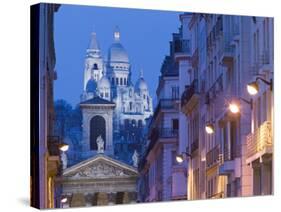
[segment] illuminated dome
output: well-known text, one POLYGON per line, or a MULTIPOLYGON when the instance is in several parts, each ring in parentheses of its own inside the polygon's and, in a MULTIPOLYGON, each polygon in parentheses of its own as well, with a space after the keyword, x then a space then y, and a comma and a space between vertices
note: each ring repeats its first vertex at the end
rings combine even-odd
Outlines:
POLYGON ((86 91, 91 93, 95 93, 96 92, 97 84, 95 80, 93 79, 89 79, 86 86, 86 91))
POLYGON ((108 53, 108 61, 110 62, 114 62, 129 63, 129 60, 128 55, 122 44, 120 42, 120 34, 119 30, 116 30, 114 33, 114 41, 115 41, 111 46, 108 53))
POLYGON ((110 88, 111 87, 109 79, 104 75, 98 82, 98 89, 103 88, 110 88))
POLYGON ((139 91, 140 90, 148 90, 148 88, 147 84, 144 79, 143 77, 143 73, 141 70, 140 75, 140 77, 136 83, 135 86, 135 90, 139 91))

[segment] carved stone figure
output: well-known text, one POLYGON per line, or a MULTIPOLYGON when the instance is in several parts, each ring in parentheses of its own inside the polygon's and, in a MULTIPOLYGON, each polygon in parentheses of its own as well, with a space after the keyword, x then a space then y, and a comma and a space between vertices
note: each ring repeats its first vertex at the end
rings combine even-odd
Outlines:
POLYGON ((135 167, 139 166, 138 165, 139 159, 139 155, 135 149, 133 156, 132 155, 133 165, 135 167))
POLYGON ((97 141, 96 139, 97 146, 98 148, 97 153, 104 153, 104 141, 101 136, 102 135, 98 136, 97 141))
POLYGON ((67 168, 67 156, 65 152, 62 152, 61 154, 62 168, 65 169, 67 168))

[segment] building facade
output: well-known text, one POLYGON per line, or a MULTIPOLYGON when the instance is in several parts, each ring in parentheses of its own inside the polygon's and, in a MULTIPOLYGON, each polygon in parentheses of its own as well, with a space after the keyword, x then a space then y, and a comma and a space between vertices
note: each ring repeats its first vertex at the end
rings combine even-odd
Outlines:
POLYGON ((212 14, 185 13, 180 15, 181 27, 179 33, 174 32, 170 55, 165 58, 162 68, 157 91, 158 105, 149 125, 148 134, 148 145, 139 168, 141 175, 139 183, 139 201, 156 201, 174 199, 179 199, 177 182, 186 180, 185 198, 189 200, 216 198, 235 197, 273 194, 273 106, 273 18, 239 16, 212 14), (173 97, 173 87, 176 87, 180 101, 173 97), (174 160, 178 155, 181 166, 174 160), (186 174, 182 176, 182 170, 186 169, 186 174))
POLYGON ((54 134, 53 124, 54 120, 53 89, 54 81, 56 78, 55 64, 56 62, 54 40, 54 13, 58 11, 60 5, 54 4, 38 4, 31 7, 31 14, 32 18, 31 27, 31 56, 32 60, 31 67, 32 96, 31 103, 31 166, 31 206, 38 208, 52 208, 59 207, 60 203, 60 185, 57 180, 57 178, 60 174, 61 170, 60 164, 60 154, 59 145, 62 141, 62 139, 54 134))
POLYGON ((220 198, 238 196, 250 196, 260 194, 272 194, 272 122, 273 112, 272 87, 264 82, 255 98, 248 94, 247 89, 248 84, 261 78, 267 82, 271 82, 273 75, 273 40, 272 19, 268 18, 237 16, 219 15, 193 14, 189 23, 183 26, 189 30, 191 41, 191 56, 188 61, 190 67, 187 71, 186 77, 182 76, 180 80, 188 79, 186 88, 181 97, 181 110, 186 116, 188 138, 187 151, 190 155, 188 159, 188 199, 220 198), (237 107, 237 111, 231 111, 231 105, 237 107))

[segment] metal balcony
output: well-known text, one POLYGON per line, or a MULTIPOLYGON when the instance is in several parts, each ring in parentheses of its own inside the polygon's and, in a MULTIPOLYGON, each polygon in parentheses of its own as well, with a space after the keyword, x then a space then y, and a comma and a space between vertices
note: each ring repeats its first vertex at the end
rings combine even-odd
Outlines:
POLYGON ((154 113, 153 117, 157 117, 157 116, 161 110, 168 110, 175 109, 175 102, 179 99, 175 98, 177 99, 160 99, 154 113))
POLYGON ((176 53, 189 54, 187 55, 191 54, 191 45, 190 40, 188 40, 182 39, 184 40, 179 40, 175 41, 174 50, 175 54, 176 53))
POLYGON ((272 147, 273 143, 272 132, 272 126, 270 121, 265 121, 263 124, 252 133, 247 136, 247 161, 245 162, 249 163, 257 159, 266 154, 272 154, 272 147))
POLYGON ((199 146, 199 139, 195 139, 191 144, 191 153, 195 152, 198 148, 199 146))
POLYGON ((208 152, 207 151, 206 158, 206 162, 207 168, 209 168, 215 165, 220 163, 221 156, 220 155, 220 147, 221 146, 217 145, 213 148, 208 152))
POLYGON ((185 90, 182 95, 181 100, 181 104, 182 110, 186 113, 190 113, 194 106, 198 103, 199 99, 199 91, 198 80, 196 79, 195 78, 191 84, 192 85, 186 86, 185 90))
POLYGON ((229 66, 233 63, 234 57, 234 46, 231 45, 231 39, 232 39, 230 35, 225 35, 224 33, 222 40, 220 42, 219 47, 218 54, 220 61, 223 64, 229 66))

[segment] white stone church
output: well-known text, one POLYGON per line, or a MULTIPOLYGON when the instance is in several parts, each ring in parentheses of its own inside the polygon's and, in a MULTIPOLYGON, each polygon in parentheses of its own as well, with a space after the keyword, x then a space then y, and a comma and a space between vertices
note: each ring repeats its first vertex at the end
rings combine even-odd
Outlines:
MULTIPOLYGON (((84 120, 88 120, 92 114, 90 113, 91 109, 83 109, 85 103, 93 101, 93 98, 99 97, 102 101, 107 100, 107 104, 114 103, 113 116, 113 123, 105 127, 114 129, 108 129, 113 135, 101 134, 102 137, 108 145, 107 152, 115 154, 116 158, 120 157, 125 162, 132 163, 131 159, 134 151, 140 151, 140 147, 132 144, 138 142, 140 136, 136 137, 138 134, 137 129, 142 129, 146 124, 146 119, 150 117, 153 113, 153 106, 152 101, 147 84, 144 79, 142 71, 140 71, 139 78, 134 86, 131 77, 132 73, 131 66, 128 55, 120 40, 120 33, 117 27, 114 33, 114 42, 109 48, 107 60, 103 58, 97 39, 96 33, 92 32, 89 46, 86 52, 84 75, 84 89, 81 98, 81 106, 84 120), (123 147, 127 143, 127 147, 123 147)), ((90 150, 96 150, 96 146, 95 142, 97 138, 103 130, 93 126, 92 130, 90 125, 89 130, 83 129, 83 142, 86 143, 90 142, 90 150)), ((99 111, 102 114, 110 113, 105 107, 99 111)), ((102 117, 98 125, 102 128, 102 117)), ((104 120, 108 119, 107 115, 103 115, 104 120)), ((87 154, 86 150, 83 154, 87 154)), ((105 123, 109 123, 107 120, 105 123)))
POLYGON ((144 146, 144 135, 143 130, 146 125, 146 121, 153 113, 152 99, 149 93, 147 85, 141 72, 138 80, 134 86, 131 79, 131 66, 129 62, 128 54, 120 42, 120 33, 117 29, 114 33, 114 42, 109 49, 107 61, 103 59, 97 40, 95 31, 92 34, 90 44, 88 48, 85 61, 84 80, 84 88, 81 98, 80 106, 82 113, 82 138, 81 143, 82 149, 80 153, 80 162, 69 167, 65 164, 66 160, 64 160, 64 168, 62 182, 62 194, 67 200, 61 207, 74 207, 115 204, 134 203, 137 198, 137 189, 136 185, 138 176, 137 170, 139 153, 144 146))

